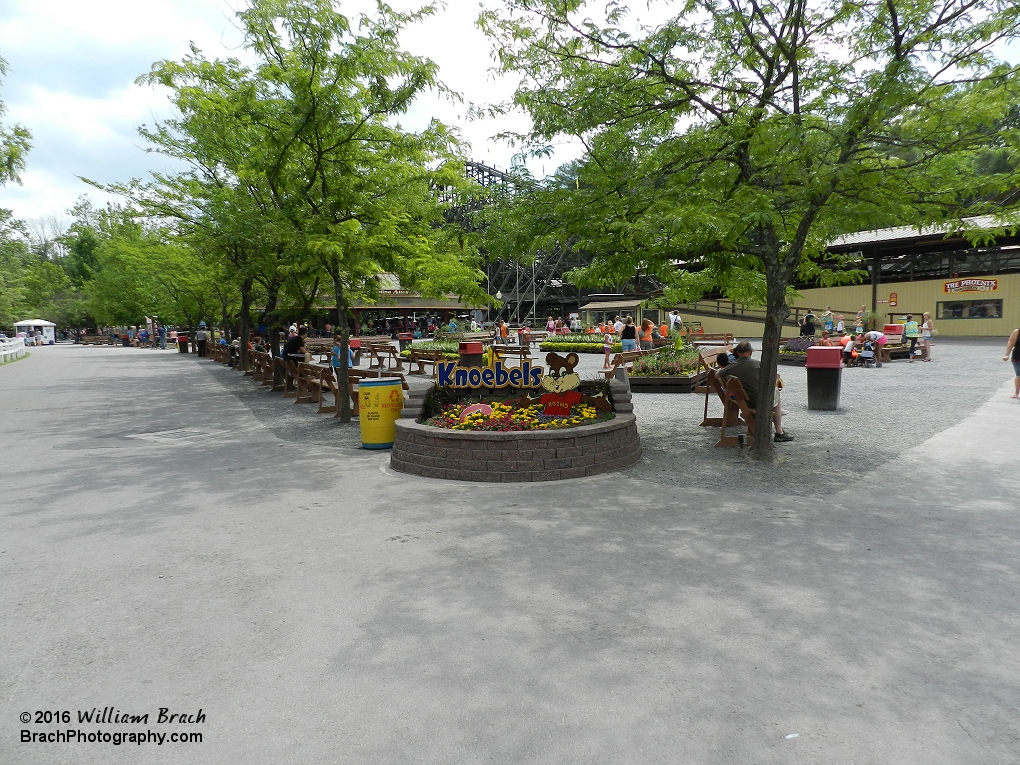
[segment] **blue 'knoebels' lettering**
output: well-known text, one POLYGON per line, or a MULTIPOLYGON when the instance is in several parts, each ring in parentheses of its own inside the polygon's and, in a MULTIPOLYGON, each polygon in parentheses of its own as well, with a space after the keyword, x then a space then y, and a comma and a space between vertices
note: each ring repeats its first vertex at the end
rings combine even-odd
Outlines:
POLYGON ((437 366, 437 382, 440 387, 463 388, 503 388, 509 386, 515 388, 540 388, 543 372, 541 367, 532 367, 530 362, 525 361, 520 368, 506 369, 501 361, 496 361, 493 368, 463 368, 451 361, 442 361, 437 366))

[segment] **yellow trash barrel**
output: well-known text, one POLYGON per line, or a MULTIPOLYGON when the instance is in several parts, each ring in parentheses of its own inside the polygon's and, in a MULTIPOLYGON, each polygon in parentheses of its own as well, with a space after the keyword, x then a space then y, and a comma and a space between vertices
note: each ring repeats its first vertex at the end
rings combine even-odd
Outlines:
POLYGON ((395 425, 403 406, 403 396, 402 383, 399 378, 388 378, 366 379, 359 380, 359 416, 362 445, 364 449, 384 449, 392 447, 395 437, 395 425))

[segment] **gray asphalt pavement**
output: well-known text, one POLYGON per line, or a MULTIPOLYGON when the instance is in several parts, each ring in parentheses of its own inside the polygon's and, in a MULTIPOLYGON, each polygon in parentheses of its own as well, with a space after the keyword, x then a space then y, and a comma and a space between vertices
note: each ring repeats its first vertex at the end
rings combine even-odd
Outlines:
MULTIPOLYGON (((517 765, 583 763, 932 763, 989 765, 1020 762, 1020 554, 1018 417, 1005 364, 989 368, 996 377, 938 393, 938 425, 910 426, 911 444, 877 442, 868 469, 845 475, 817 457, 762 492, 744 458, 712 449, 710 435, 694 426, 695 398, 673 399, 675 418, 637 412, 648 456, 625 473, 523 486, 445 482, 391 473, 385 455, 357 450, 354 428, 330 438, 333 421, 260 389, 222 366, 169 352, 56 345, 0 370, 0 763, 503 763, 517 765), (202 733, 202 743, 22 743, 22 735, 70 730, 92 733, 202 733), (147 722, 78 723, 78 712, 105 708, 149 717, 147 722), (203 716, 201 723, 158 723, 159 710, 203 716), (45 711, 70 711, 71 723, 35 722, 45 711), (667 468, 671 432, 684 458, 667 468), (690 481, 662 478, 686 470, 690 481)), ((790 399, 791 425, 805 460, 821 450, 809 434, 826 430, 790 399)), ((971 346, 938 375, 973 374, 975 354, 996 353, 998 342, 971 346)), ((941 391, 934 363, 909 366, 941 391)))

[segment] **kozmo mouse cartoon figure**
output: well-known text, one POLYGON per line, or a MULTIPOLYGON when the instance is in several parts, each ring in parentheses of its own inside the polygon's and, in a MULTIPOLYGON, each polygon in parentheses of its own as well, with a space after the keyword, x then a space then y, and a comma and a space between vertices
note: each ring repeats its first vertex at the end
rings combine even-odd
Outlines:
MULTIPOLYGON (((586 403, 601 411, 610 411, 611 405, 605 396, 588 396, 577 390, 581 382, 580 377, 574 370, 578 362, 577 353, 570 353, 565 358, 555 353, 549 353, 545 358, 550 371, 542 377, 541 386, 545 392, 537 399, 544 407, 542 414, 548 416, 569 417, 572 407, 580 403, 586 403)), ((528 401, 535 401, 530 396, 528 401)))

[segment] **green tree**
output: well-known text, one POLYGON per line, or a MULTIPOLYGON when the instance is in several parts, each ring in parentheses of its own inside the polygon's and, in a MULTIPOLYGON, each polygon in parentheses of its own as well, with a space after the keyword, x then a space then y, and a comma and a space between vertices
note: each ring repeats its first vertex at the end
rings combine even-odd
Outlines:
POLYGON ((23 309, 25 295, 24 276, 24 264, 29 256, 27 241, 27 231, 22 222, 15 219, 9 210, 0 209, 0 327, 11 327, 17 321, 26 318, 20 315, 23 309))
MULTIPOLYGON (((190 190, 168 195, 171 182, 150 190, 179 209, 190 207, 212 232, 254 230, 228 223, 225 210, 210 203, 217 193, 246 195, 247 220, 261 221, 254 229, 268 234, 237 273, 261 279, 274 305, 281 288, 292 290, 309 309, 324 280, 332 288, 343 345, 340 388, 347 388, 346 355, 350 298, 371 293, 378 271, 396 271, 405 285, 429 296, 447 291, 483 300, 476 252, 470 238, 448 227, 440 197, 442 190, 465 185, 456 137, 438 121, 417 133, 402 129, 396 121, 425 89, 440 88, 434 63, 399 50, 397 38, 404 27, 435 11, 430 5, 413 14, 400 14, 381 4, 375 14, 352 20, 336 11, 329 0, 259 0, 237 15, 253 65, 249 67, 234 59, 209 61, 196 48, 183 62, 158 62, 145 81, 169 87, 180 116, 144 132, 157 150, 185 159, 193 166, 190 190)), ((341 420, 350 420, 349 401, 341 396, 341 420)))
MULTIPOLYGON (((1006 118, 1018 92, 1018 69, 996 60, 991 48, 1017 35, 1020 7, 1005 0, 790 0, 786 2, 688 0, 673 17, 653 27, 633 25, 623 2, 610 1, 601 17, 579 0, 507 0, 505 7, 482 13, 480 24, 493 38, 502 71, 522 77, 511 105, 525 109, 534 123, 531 133, 518 137, 533 151, 543 151, 557 136, 572 135, 588 148, 573 192, 546 195, 542 212, 566 215, 566 234, 595 255, 592 264, 574 275, 579 282, 617 281, 641 269, 684 292, 720 283, 738 295, 756 295, 767 308, 754 451, 760 458, 772 455, 770 417, 781 328, 789 312, 786 295, 795 279, 821 278, 827 243, 835 233, 858 229, 879 217, 907 224, 962 220, 967 215, 992 212, 1008 223, 1008 213, 994 201, 1020 181, 1011 162, 975 173, 974 160, 989 144, 1017 152, 1018 134, 1006 118)), ((513 237, 512 217, 501 237, 513 237)))
MULTIPOLYGON (((16 124, 9 127, 0 122, 0 187, 11 181, 20 182, 20 174, 25 168, 25 156, 31 147, 31 133, 21 125, 16 124)), ((7 62, 0 56, 0 81, 7 73, 7 62)), ((0 99, 0 117, 4 116, 6 109, 4 102, 0 99)))

